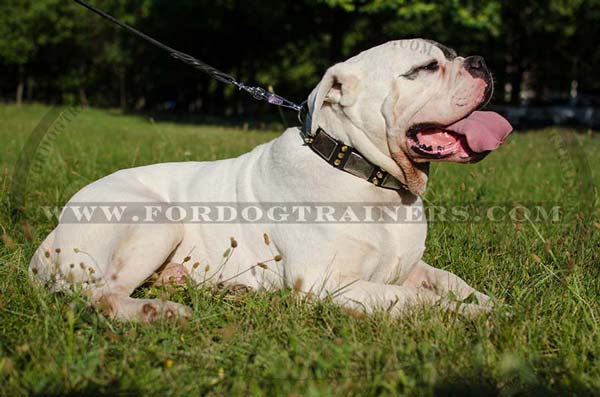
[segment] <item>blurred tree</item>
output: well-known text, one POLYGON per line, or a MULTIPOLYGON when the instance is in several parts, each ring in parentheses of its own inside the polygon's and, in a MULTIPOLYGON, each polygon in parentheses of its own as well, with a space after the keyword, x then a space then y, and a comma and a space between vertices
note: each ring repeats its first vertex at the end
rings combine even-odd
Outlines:
POLYGON ((539 80, 545 87, 562 88, 556 84, 561 80, 548 81, 543 77, 548 77, 550 69, 563 76, 562 83, 568 85, 573 77, 570 57, 578 58, 576 54, 568 54, 570 48, 575 49, 578 45, 572 41, 577 30, 585 27, 577 25, 576 16, 585 0, 533 0, 526 3, 515 0, 507 0, 502 3, 502 15, 504 38, 504 42, 501 48, 506 55, 506 62, 507 80, 511 88, 510 103, 519 104, 521 100, 521 94, 523 79, 525 72, 538 72, 539 80))
POLYGON ((11 0, 4 0, 0 5, 0 57, 5 64, 14 66, 18 69, 17 76, 15 101, 20 105, 23 99, 23 94, 26 77, 26 66, 36 54, 40 47, 53 40, 49 33, 40 28, 40 22, 44 17, 49 8, 51 1, 11 0))
MULTIPOLYGON (((592 65, 600 59, 600 53, 593 38, 600 34, 599 0, 533 0, 525 3, 514 0, 459 0, 437 1, 411 0, 300 0, 289 2, 274 0, 251 1, 231 0, 89 0, 111 14, 174 47, 195 56, 243 81, 273 86, 276 91, 299 101, 305 98, 328 66, 362 50, 392 39, 423 37, 436 40, 455 48, 462 54, 482 54, 495 73, 498 100, 505 98, 504 87, 510 89, 509 101, 519 104, 524 78, 541 99, 549 98, 557 92, 564 97, 578 87, 579 91, 598 89, 600 71, 592 65)), ((0 97, 10 90, 10 96, 20 103, 25 98, 51 102, 77 101, 102 106, 118 106, 124 109, 172 109, 217 114, 262 113, 267 107, 236 93, 235 89, 216 82, 199 72, 170 58, 162 51, 125 32, 70 0, 1 0, 0 5, 0 74, 0 97)))

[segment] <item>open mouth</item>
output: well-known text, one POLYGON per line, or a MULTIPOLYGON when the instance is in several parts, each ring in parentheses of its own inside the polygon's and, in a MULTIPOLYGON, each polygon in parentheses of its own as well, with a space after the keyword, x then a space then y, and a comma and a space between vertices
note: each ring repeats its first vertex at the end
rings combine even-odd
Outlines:
POLYGON ((434 159, 443 159, 453 156, 459 159, 470 159, 476 154, 486 153, 496 149, 503 143, 512 130, 510 123, 497 113, 489 111, 474 111, 465 117, 452 124, 445 126, 434 123, 417 124, 411 127, 407 133, 408 145, 414 153, 423 157, 434 159))
POLYGON ((416 153, 423 156, 437 159, 447 157, 455 154, 461 158, 470 158, 475 153, 469 148, 465 137, 444 129, 443 127, 425 126, 422 125, 411 128, 411 132, 408 136, 409 144, 410 148, 416 153))

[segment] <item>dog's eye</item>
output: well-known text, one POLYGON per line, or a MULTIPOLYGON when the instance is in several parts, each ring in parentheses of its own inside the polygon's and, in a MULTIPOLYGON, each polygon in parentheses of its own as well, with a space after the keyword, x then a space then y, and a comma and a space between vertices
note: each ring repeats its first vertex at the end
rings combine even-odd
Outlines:
POLYGON ((413 80, 418 76, 419 72, 424 71, 429 72, 433 72, 437 71, 440 67, 437 61, 433 61, 423 66, 421 66, 415 67, 400 76, 406 78, 410 80, 413 80))
POLYGON ((439 65, 437 61, 434 61, 422 67, 421 70, 432 71, 436 71, 439 69, 439 65))

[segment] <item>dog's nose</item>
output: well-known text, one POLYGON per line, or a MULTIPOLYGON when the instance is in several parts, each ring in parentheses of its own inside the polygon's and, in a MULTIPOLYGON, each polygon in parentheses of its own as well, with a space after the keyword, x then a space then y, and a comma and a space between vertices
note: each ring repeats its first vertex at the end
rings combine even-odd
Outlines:
POLYGON ((466 70, 474 77, 484 77, 485 74, 489 73, 483 57, 479 56, 471 56, 464 59, 463 64, 466 70))

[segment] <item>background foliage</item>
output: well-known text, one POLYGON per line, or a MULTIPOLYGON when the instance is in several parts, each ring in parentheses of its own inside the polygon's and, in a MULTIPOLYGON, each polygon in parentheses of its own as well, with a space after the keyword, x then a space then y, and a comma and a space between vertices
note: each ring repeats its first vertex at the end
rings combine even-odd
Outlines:
MULTIPOLYGON (((433 2, 410 0, 299 0, 295 1, 189 0, 106 0, 92 2, 111 14, 182 51, 187 52, 247 82, 273 86, 279 92, 299 101, 306 96, 328 66, 362 50, 389 40, 419 36, 434 39, 453 47, 463 54, 482 54, 498 79, 496 102, 519 103, 525 77, 536 101, 567 100, 574 84, 578 87, 579 101, 592 101, 600 90, 599 69, 592 66, 600 61, 600 52, 595 39, 600 36, 600 2, 596 0, 535 0, 524 2, 513 0, 456 0, 433 2), (510 83, 512 92, 504 93, 506 83, 510 83)), ((0 4, 0 97, 11 101, 72 102, 127 109, 168 109, 216 114, 255 113, 263 109, 228 87, 218 84, 195 70, 177 62, 161 51, 122 31, 72 1, 56 0, 3 0, 0 4)))

